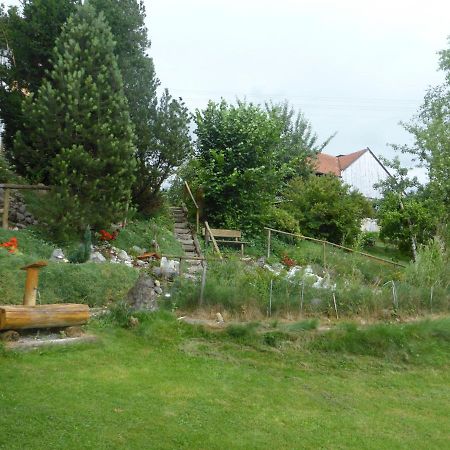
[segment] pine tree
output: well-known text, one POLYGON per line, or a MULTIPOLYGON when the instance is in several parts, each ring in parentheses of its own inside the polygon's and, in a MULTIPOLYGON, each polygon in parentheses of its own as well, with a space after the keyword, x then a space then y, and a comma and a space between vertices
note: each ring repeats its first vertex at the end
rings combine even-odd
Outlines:
POLYGON ((108 226, 112 222, 121 219, 129 202, 135 164, 132 127, 123 90, 123 84, 114 50, 115 44, 110 30, 101 13, 97 16, 96 11, 88 4, 79 7, 69 19, 56 43, 52 59, 52 70, 34 98, 30 96, 24 104, 24 115, 27 119, 23 133, 19 132, 15 142, 15 156, 22 159, 28 175, 33 180, 55 185, 55 209, 53 213, 53 226, 65 236, 72 230, 79 233, 89 224, 95 228, 108 226))

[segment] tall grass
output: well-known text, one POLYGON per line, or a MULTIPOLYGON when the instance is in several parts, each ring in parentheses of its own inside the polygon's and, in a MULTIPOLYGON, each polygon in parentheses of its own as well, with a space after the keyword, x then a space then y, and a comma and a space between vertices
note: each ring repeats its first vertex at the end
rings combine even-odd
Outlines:
MULTIPOLYGON (((313 281, 302 280, 301 274, 294 279, 286 280, 286 270, 278 276, 265 269, 234 259, 229 259, 222 262, 211 261, 208 266, 204 296, 204 306, 228 311, 247 319, 253 317, 249 314, 252 310, 258 316, 282 315, 290 317, 324 315, 332 318, 336 317, 336 308, 339 317, 344 316, 350 317, 354 316, 377 317, 387 319, 400 315, 411 315, 429 312, 447 312, 449 308, 449 293, 447 287, 435 285, 431 302, 431 289, 426 286, 416 286, 405 280, 404 275, 393 269, 373 263, 372 272, 369 266, 363 268, 355 261, 345 261, 332 269, 324 268, 316 263, 312 265, 315 273, 324 277, 330 276, 330 282, 337 285, 334 290, 312 287, 313 281), (392 283, 395 285, 395 298, 392 283), (272 295, 270 292, 272 281, 272 295)), ((197 308, 200 294, 200 284, 179 278, 174 284, 172 290, 172 304, 184 310, 193 310, 197 308)), ((292 251, 289 256, 297 256, 292 251)))

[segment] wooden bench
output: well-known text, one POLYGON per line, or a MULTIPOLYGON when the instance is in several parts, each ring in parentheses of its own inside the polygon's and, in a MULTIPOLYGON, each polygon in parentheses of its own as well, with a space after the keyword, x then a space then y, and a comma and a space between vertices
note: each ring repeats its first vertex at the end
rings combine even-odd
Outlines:
MULTIPOLYGON (((244 254, 244 245, 249 243, 246 241, 241 241, 242 235, 240 230, 216 229, 210 228, 210 231, 217 243, 233 244, 241 246, 241 251, 242 257, 244 254)), ((210 240, 209 232, 203 229, 203 234, 205 237, 205 243, 208 244, 210 240)))

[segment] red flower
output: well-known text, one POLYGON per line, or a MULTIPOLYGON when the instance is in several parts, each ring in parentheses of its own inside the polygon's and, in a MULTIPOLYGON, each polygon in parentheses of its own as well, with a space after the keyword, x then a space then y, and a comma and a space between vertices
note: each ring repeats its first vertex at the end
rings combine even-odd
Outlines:
POLYGON ((288 267, 292 267, 296 265, 297 264, 296 261, 286 255, 284 255, 282 259, 282 263, 288 267))
POLYGON ((18 243, 17 238, 13 237, 8 241, 0 244, 0 247, 8 248, 9 249, 8 252, 10 253, 14 253, 17 251, 18 247, 18 243))
POLYGON ((100 240, 105 241, 111 241, 116 239, 118 235, 118 231, 117 230, 112 233, 112 234, 108 232, 105 230, 100 230, 100 240))

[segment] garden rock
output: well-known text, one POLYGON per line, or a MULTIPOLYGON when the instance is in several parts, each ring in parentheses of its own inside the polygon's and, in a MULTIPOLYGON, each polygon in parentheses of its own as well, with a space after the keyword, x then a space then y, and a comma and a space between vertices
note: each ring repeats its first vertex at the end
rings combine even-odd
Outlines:
POLYGON ((53 251, 51 255, 50 260, 50 261, 59 262, 68 262, 62 250, 63 249, 58 248, 54 250, 53 251))
POLYGON ((94 262, 95 263, 102 263, 106 262, 106 259, 100 252, 96 251, 97 252, 93 252, 90 256, 90 261, 94 262))
POLYGON ((153 280, 150 276, 143 272, 141 272, 138 279, 135 284, 128 293, 127 297, 127 301, 130 307, 135 310, 155 311, 158 310, 157 298, 157 294, 155 291, 155 285, 153 280))

